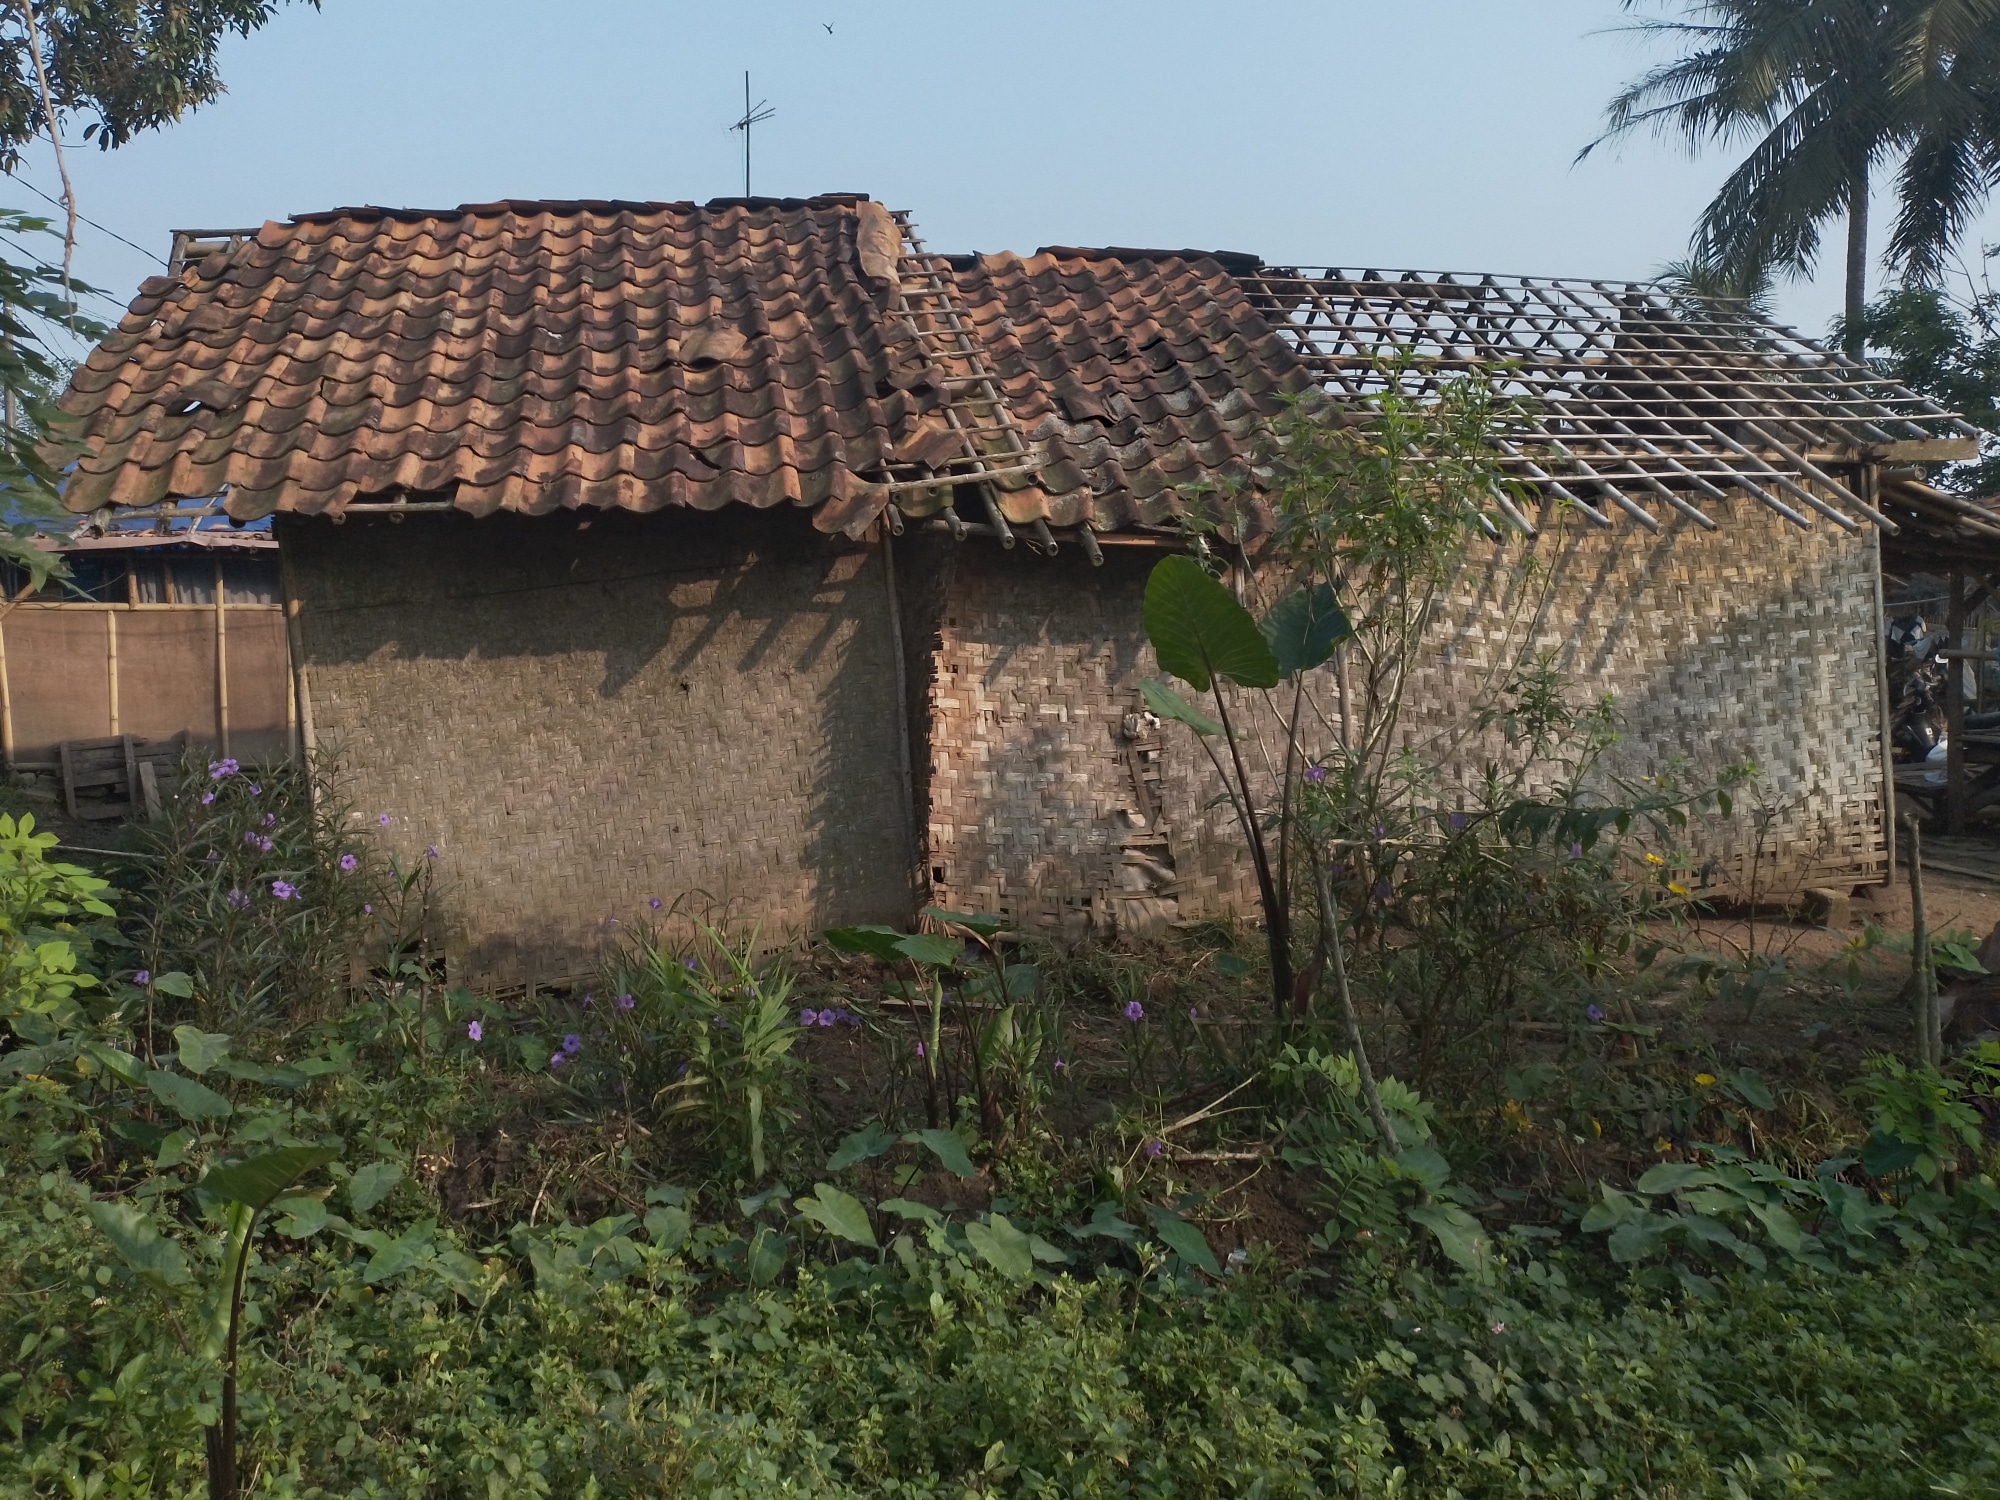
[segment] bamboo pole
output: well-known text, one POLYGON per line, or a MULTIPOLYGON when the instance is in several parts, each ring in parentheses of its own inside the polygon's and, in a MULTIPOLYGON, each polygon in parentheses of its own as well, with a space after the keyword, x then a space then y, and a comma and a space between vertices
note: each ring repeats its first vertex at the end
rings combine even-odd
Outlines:
POLYGON ((4 620, 0 618, 0 761, 8 772, 12 772, 15 765, 15 742, 13 716, 4 637, 4 620))
POLYGON ((119 704, 119 670, 116 621, 117 610, 106 610, 109 717, 109 735, 114 737, 121 734, 119 704))
POLYGON ((1941 1040, 1939 1032, 1935 969, 1932 960, 1922 877, 1921 836, 1918 821, 1914 817, 1904 820, 1908 836, 1908 861, 1912 908, 1912 977, 1916 991, 1916 1026, 1917 1060, 1922 1065, 1936 1067, 1941 1061, 1941 1040))
POLYGON ((214 561, 214 610, 217 687, 217 717, 221 755, 230 756, 231 742, 229 708, 225 594, 222 560, 218 556, 214 561))

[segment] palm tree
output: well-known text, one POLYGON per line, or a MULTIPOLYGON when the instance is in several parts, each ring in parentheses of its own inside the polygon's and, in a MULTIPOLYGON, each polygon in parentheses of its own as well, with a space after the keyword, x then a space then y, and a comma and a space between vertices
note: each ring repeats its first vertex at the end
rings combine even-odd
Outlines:
POLYGON ((1692 240, 1693 262, 1744 284, 1772 271, 1809 274, 1818 258, 1824 225, 1846 218, 1845 337, 1855 355, 1866 302, 1869 188, 1876 167, 1899 160, 1899 210, 1889 255, 1914 281, 1937 278, 1960 231, 2000 173, 2000 0, 1689 0, 1683 17, 1641 19, 1631 29, 1681 40, 1685 54, 1634 79, 1608 106, 1606 133, 1582 152, 1642 128, 1684 138, 1691 151, 1711 142, 1751 141, 1751 149, 1704 210, 1692 240))

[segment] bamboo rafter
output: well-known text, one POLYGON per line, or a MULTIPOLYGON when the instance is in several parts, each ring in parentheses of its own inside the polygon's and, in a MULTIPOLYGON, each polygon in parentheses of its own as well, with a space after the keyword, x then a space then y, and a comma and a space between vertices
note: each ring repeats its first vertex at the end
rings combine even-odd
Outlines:
POLYGON ((1609 525, 1606 503, 1654 530, 1659 523, 1640 501, 1652 500, 1711 530, 1716 523, 1698 504, 1740 490, 1802 528, 1818 516, 1851 532, 1865 520, 1893 532, 1896 523, 1866 499, 1852 476, 1861 465, 1885 459, 1971 457, 1979 432, 1943 407, 1732 303, 1672 294, 1656 286, 1592 281, 1267 267, 1236 274, 1252 300, 1332 398, 1359 404, 1395 385, 1421 400, 1455 378, 1483 377, 1509 410, 1496 441, 1503 471, 1548 495, 1573 502, 1589 520, 1609 525))

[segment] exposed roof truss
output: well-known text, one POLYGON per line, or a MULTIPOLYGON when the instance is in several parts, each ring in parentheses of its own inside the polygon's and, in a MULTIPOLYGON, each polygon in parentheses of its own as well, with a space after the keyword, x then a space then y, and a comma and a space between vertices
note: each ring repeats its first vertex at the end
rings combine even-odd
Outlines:
POLYGON ((1972 457, 1978 431, 1929 400, 1736 305, 1630 283, 1263 266, 1235 273, 1261 311, 1336 401, 1359 403, 1395 384, 1419 398, 1455 378, 1487 373, 1516 411, 1495 440, 1512 476, 1607 526, 1615 508, 1652 531, 1660 526, 1647 501, 1713 530, 1717 523, 1701 506, 1740 490, 1803 528, 1817 515, 1851 532, 1865 520, 1896 529, 1863 492, 1862 467, 1871 462, 1972 457))

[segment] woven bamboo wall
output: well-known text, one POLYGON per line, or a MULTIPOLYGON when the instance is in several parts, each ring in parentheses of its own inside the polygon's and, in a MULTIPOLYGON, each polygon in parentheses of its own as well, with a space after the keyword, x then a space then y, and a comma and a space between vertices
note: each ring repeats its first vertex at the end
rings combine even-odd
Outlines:
MULTIPOLYGON (((1675 520, 1654 537, 1623 518, 1613 530, 1554 522, 1537 541, 1477 552, 1441 613, 1433 651, 1408 692, 1408 738, 1421 741, 1482 696, 1510 628, 1557 657, 1576 699, 1615 694, 1627 734, 1606 768, 1641 775, 1680 755, 1696 781, 1745 756, 1758 762, 1763 795, 1779 810, 1764 839, 1758 889, 1876 880, 1884 868, 1876 675, 1875 540, 1822 525, 1804 534, 1748 500, 1719 507, 1728 517, 1713 535, 1675 520), (1526 553, 1552 573, 1538 616, 1508 597, 1526 553)), ((1144 580, 1155 554, 1111 550, 1098 571, 1068 548, 1054 560, 969 543, 954 554, 929 673, 928 819, 933 898, 948 906, 999 912, 1047 932, 1078 935, 1254 907, 1255 892, 1231 814, 1210 803, 1221 787, 1191 736, 1177 726, 1148 727, 1138 716, 1137 680, 1156 671, 1139 619, 1144 580)), ((1752 839, 1741 817, 1708 827, 1697 843, 1715 884, 1748 884, 1752 839)), ((1454 769, 1472 777, 1496 747, 1461 744, 1454 769)))
POLYGON ((402 525, 288 519, 281 530, 291 586, 299 596, 317 745, 337 752, 363 828, 389 815, 384 837, 406 860, 438 847, 456 965, 467 982, 485 985, 562 979, 586 973, 617 926, 648 919, 655 896, 782 942, 833 923, 906 920, 911 906, 888 598, 879 552, 815 535, 804 515, 731 509, 726 515, 600 515, 584 529, 574 519, 416 517, 402 525))

